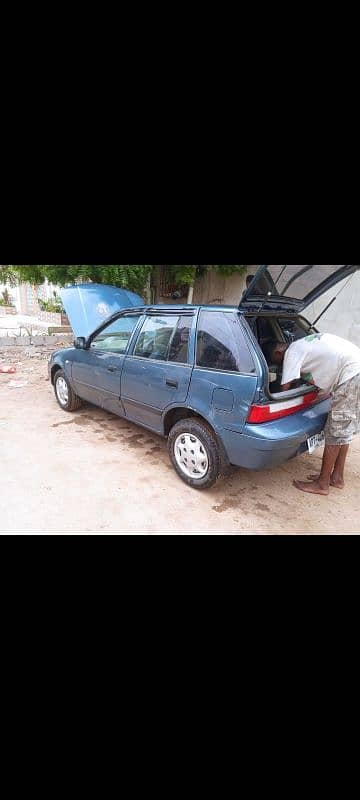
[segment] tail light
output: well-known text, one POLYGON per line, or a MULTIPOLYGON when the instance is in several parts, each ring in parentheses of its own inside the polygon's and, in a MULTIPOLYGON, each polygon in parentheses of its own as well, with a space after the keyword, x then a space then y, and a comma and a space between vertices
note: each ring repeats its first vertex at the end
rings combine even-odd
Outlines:
POLYGON ((276 420, 277 419, 289 416, 302 410, 325 398, 323 395, 320 399, 317 391, 288 400, 281 402, 276 402, 265 405, 256 404, 251 406, 247 420, 248 423, 257 424, 276 420))

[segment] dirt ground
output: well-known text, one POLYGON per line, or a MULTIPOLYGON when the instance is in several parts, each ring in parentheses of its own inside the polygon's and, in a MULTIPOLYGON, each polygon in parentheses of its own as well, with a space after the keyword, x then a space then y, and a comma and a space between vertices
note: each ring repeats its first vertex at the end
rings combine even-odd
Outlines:
POLYGON ((73 415, 65 414, 56 403, 51 385, 47 380, 47 360, 23 359, 15 375, 0 375, 0 532, 4 534, 21 533, 96 533, 249 534, 322 534, 359 533, 360 499, 359 491, 360 457, 360 439, 355 441, 349 458, 346 491, 332 490, 328 498, 300 494, 292 485, 293 478, 304 478, 321 465, 321 449, 312 456, 303 456, 276 469, 260 473, 234 469, 209 492, 197 492, 189 488, 178 478, 170 464, 165 441, 130 423, 89 405, 73 415), (21 388, 10 388, 11 381, 28 383, 21 388))

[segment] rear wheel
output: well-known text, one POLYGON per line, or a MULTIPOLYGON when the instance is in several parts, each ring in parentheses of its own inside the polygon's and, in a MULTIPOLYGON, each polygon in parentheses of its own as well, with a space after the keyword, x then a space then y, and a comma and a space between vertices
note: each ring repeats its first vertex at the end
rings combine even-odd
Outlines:
POLYGON ((78 410, 82 405, 82 401, 73 391, 66 375, 63 370, 56 371, 54 382, 54 387, 56 399, 60 406, 64 411, 71 412, 78 410))
POLYGON ((206 424, 199 421, 195 418, 180 420, 170 431, 168 442, 169 455, 174 468, 183 481, 192 487, 198 489, 207 489, 212 487, 220 477, 221 471, 221 462, 220 449, 214 433, 206 424))

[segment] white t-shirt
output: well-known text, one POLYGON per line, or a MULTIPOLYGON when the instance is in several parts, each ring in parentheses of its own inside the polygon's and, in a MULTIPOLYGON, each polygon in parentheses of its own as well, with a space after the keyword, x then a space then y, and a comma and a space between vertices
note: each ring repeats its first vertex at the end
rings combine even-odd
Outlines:
POLYGON ((308 336, 291 344, 285 355, 283 372, 282 385, 301 378, 312 383, 325 392, 330 392, 339 386, 360 373, 360 349, 350 342, 332 334, 318 334, 308 336))

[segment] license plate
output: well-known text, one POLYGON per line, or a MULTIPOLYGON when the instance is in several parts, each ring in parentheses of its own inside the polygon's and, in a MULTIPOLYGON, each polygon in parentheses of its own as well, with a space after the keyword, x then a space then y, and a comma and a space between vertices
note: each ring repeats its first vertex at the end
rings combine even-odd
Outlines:
POLYGON ((325 444, 325 433, 323 432, 321 433, 311 437, 307 440, 308 452, 311 454, 319 447, 325 444))

